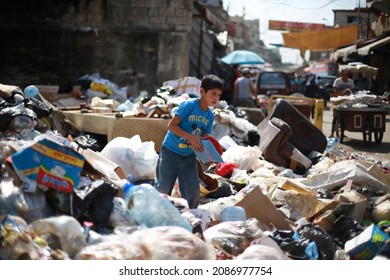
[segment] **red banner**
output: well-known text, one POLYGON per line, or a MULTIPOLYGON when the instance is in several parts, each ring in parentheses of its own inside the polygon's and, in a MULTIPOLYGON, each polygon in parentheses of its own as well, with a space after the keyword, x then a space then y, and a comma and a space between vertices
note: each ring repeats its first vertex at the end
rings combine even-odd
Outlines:
POLYGON ((294 22, 281 21, 273 20, 269 20, 269 30, 275 30, 296 31, 302 31, 317 30, 326 28, 325 24, 310 23, 294 22))

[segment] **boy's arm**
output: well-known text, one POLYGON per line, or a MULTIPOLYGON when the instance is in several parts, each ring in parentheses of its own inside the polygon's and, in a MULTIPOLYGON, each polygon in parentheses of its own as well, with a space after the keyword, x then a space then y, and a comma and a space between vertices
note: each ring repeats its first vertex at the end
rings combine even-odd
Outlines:
POLYGON ((195 151, 201 152, 204 150, 203 146, 200 141, 201 137, 192 134, 187 132, 178 126, 180 125, 181 119, 176 115, 169 121, 168 126, 168 130, 169 130, 173 133, 183 138, 187 139, 187 142, 192 145, 195 151))

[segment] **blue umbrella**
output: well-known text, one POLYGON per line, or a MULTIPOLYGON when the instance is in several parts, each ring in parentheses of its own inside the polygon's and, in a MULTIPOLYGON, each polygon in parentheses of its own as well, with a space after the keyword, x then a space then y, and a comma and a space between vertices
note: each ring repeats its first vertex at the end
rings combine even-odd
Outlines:
POLYGON ((265 62, 260 56, 255 53, 251 51, 245 50, 235 50, 222 57, 221 60, 223 62, 230 65, 239 64, 237 65, 244 64, 264 64, 265 62))

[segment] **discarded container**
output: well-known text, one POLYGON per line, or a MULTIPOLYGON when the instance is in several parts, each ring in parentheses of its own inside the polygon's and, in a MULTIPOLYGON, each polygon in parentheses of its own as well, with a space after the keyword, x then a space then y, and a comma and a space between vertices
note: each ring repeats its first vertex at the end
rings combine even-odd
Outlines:
POLYGON ((327 146, 325 150, 325 152, 328 152, 332 150, 339 142, 340 141, 339 138, 335 137, 331 137, 327 139, 327 146))
POLYGON ((24 90, 24 92, 23 92, 25 97, 34 97, 38 95, 39 93, 39 91, 37 87, 33 85, 31 85, 27 86, 24 90))
POLYGON ((133 184, 129 182, 124 185, 123 189, 125 196, 125 201, 130 215, 138 224, 148 226, 146 227, 167 226, 180 226, 192 232, 192 228, 188 221, 182 216, 177 208, 157 190, 152 185, 148 184, 133 185, 133 184))
POLYGON ((362 233, 350 240, 346 242, 344 248, 346 252, 350 257, 350 259, 365 260, 370 260, 374 258, 378 253, 385 245, 389 237, 386 233, 379 229, 379 227, 374 224, 369 225, 362 233))

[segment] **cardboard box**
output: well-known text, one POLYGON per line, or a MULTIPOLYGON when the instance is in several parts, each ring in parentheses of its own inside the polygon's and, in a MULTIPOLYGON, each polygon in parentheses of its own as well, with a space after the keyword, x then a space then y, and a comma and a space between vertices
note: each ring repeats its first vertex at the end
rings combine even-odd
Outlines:
POLYGON ((99 165, 95 163, 99 161, 103 162, 105 166, 113 170, 117 175, 120 179, 126 179, 126 176, 124 172, 120 166, 103 156, 101 154, 90 149, 87 149, 83 151, 83 155, 88 162, 98 171, 104 175, 107 175, 107 170, 104 170, 100 167, 103 165, 99 165))
POLYGON ((12 155, 12 163, 16 173, 23 182, 23 179, 33 181, 45 186, 61 191, 70 193, 73 189, 73 187, 78 185, 81 172, 85 161, 83 156, 69 147, 61 145, 47 139, 42 139, 12 155))
POLYGON ((379 229, 375 224, 371 224, 370 226, 365 229, 362 233, 350 240, 346 242, 344 248, 346 252, 350 257, 350 259, 359 260, 372 260, 384 246, 385 246, 389 239, 389 236, 384 232, 379 229))
POLYGON ((256 218, 256 219, 270 227, 274 226, 280 230, 290 230, 292 229, 289 223, 285 218, 282 213, 278 210, 271 200, 265 195, 264 195, 259 187, 254 187, 243 199, 235 205, 240 206, 245 209, 247 218, 256 218))

